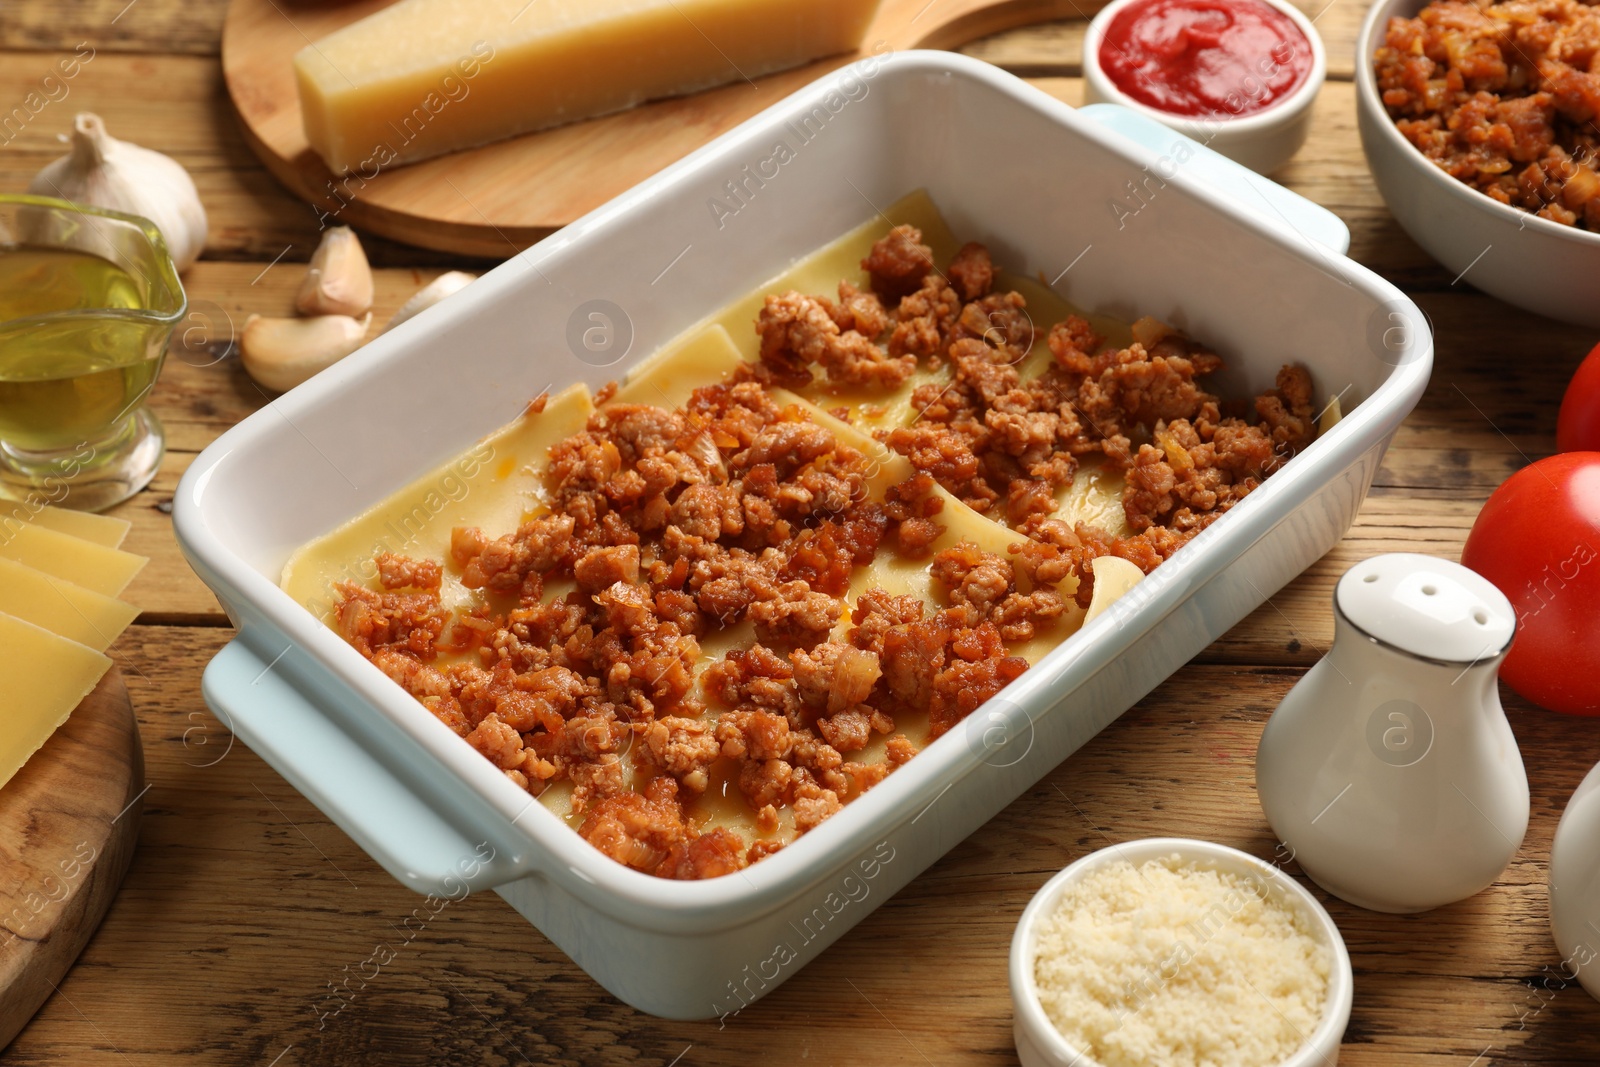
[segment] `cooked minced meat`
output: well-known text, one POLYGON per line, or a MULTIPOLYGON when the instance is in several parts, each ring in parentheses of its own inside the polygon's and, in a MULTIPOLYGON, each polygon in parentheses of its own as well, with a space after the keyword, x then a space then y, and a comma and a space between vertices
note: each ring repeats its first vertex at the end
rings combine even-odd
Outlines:
POLYGON ((811 830, 916 755, 907 726, 936 739, 1028 669, 1009 647, 1051 633, 1071 606, 1058 585, 1076 577, 1080 604, 1089 602, 1094 557, 1117 553, 1149 571, 1255 487, 1312 435, 1309 377, 1287 366, 1247 419, 1227 416, 1202 382, 1221 359, 1151 320, 1142 320, 1128 349, 1111 349, 1075 316, 1047 331, 1053 362, 1044 374, 1024 381, 1017 366, 1034 345, 1035 328, 1020 293, 998 290, 988 250, 970 243, 941 272, 916 228, 897 226, 864 259, 871 290, 841 282, 836 299, 790 292, 768 296, 756 324, 762 358, 729 381, 698 388, 680 409, 614 402, 608 387, 584 430, 552 446, 544 472, 547 507, 509 533, 454 529, 447 562, 379 555, 377 589, 343 582, 334 620, 343 637, 520 787, 535 795, 566 781, 579 834, 615 861, 666 878, 705 878, 733 872, 782 848, 784 817, 797 834, 811 830), (920 367, 948 367, 950 382, 916 389, 917 422, 878 435, 919 473, 880 492, 870 484, 880 465, 796 406, 781 406, 769 387, 815 383, 896 390, 920 367), (1055 518, 1056 496, 1091 452, 1127 477, 1124 506, 1134 537, 1118 538, 1055 518), (1028 536, 1003 557, 965 541, 937 552, 945 501, 936 485, 1028 536), (852 597, 852 580, 883 552, 925 562, 943 605, 870 587, 852 597), (696 801, 716 783, 727 783, 749 808, 744 830, 706 827, 696 801), (439 597, 444 564, 485 598, 476 610, 449 612, 439 597), (755 639, 708 663, 701 641, 742 624, 755 639), (858 757, 877 743, 882 758, 858 757))
MULTIPOLYGON (((440 606, 438 563, 387 555, 378 560, 382 591, 346 583, 335 619, 342 634, 517 784, 538 795, 556 781, 570 781, 580 834, 620 862, 666 877, 703 877, 732 871, 777 849, 772 839, 749 841, 732 829, 700 834, 685 802, 704 791, 721 764, 750 802, 753 827, 769 839, 786 807, 803 833, 883 778, 915 749, 905 737, 893 737, 887 761, 861 764, 844 758, 896 729, 894 715, 931 709, 903 701, 885 677, 879 654, 830 635, 859 608, 846 600, 852 573, 872 562, 888 538, 923 547, 937 536, 931 479, 912 479, 879 503, 868 499, 869 458, 793 408, 781 408, 758 381, 738 381, 702 388, 679 410, 608 403, 582 432, 553 446, 547 476, 551 511, 498 538, 471 527, 452 531, 450 560, 466 586, 496 594, 512 607, 452 615, 440 606), (694 685, 704 634, 749 621, 759 642, 707 666, 705 686, 694 685), (569 578, 577 589, 546 602, 546 586, 569 578), (435 665, 441 653, 470 654, 464 662, 435 665)), ((889 669, 930 672, 937 732, 1027 666, 1007 656, 998 626, 1037 626, 1060 612, 1045 593, 1043 603, 972 610, 966 602, 916 625, 914 640, 888 633, 889 669)))
POLYGON ((1412 18, 1392 18, 1373 62, 1383 102, 1401 133, 1429 159, 1452 176, 1497 200, 1560 223, 1600 232, 1600 127, 1600 7, 1575 0, 1434 0, 1412 18))

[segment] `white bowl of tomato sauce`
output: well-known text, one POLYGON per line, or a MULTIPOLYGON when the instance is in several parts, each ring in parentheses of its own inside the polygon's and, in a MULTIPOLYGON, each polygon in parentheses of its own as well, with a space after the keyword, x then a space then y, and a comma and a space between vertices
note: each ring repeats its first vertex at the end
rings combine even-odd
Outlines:
POLYGON ((1326 73, 1326 51, 1311 21, 1285 0, 1114 0, 1090 22, 1082 49, 1087 103, 1110 102, 1137 110, 1261 174, 1271 173, 1285 164, 1305 142, 1311 123, 1313 105, 1326 73))

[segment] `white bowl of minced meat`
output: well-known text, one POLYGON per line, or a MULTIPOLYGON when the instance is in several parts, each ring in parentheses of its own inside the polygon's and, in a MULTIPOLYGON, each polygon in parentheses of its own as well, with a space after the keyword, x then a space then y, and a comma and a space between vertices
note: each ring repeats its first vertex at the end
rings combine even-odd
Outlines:
POLYGON ((1381 0, 1369 10, 1358 39, 1356 71, 1358 125, 1365 152, 1379 190, 1396 220, 1455 279, 1526 310, 1580 325, 1600 327, 1600 126, 1600 75, 1586 69, 1600 25, 1600 9, 1574 0, 1505 0, 1467 3, 1420 0, 1381 0))

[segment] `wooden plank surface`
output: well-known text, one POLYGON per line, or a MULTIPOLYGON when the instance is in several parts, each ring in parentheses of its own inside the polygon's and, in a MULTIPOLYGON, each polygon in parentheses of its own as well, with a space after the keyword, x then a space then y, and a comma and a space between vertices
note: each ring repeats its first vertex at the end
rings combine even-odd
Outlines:
MULTIPOLYGON (((1363 0, 1337 0, 1318 17, 1331 62, 1310 142, 1278 178, 1339 214, 1353 229, 1352 255, 1414 294, 1437 328, 1438 359, 1431 389, 1396 438, 1354 529, 1333 551, 780 990, 727 1025, 664 1023, 618 1005, 491 893, 454 903, 409 944, 397 926, 419 903, 210 715, 199 696, 200 670, 231 634, 225 615, 177 554, 167 510, 180 473, 215 436, 267 401, 232 361, 213 357, 247 314, 284 312, 316 237, 315 214, 277 188, 241 141, 228 110, 215 58, 224 0, 0 2, 0 105, 20 99, 84 40, 97 50, 63 97, 0 146, 0 188, 17 189, 60 149, 54 139, 78 108, 101 112, 113 133, 172 154, 193 171, 213 221, 205 257, 186 279, 208 347, 170 358, 153 399, 172 444, 159 479, 118 511, 135 522, 127 547, 153 559, 129 593, 144 614, 114 650, 140 719, 150 785, 140 846, 123 892, 76 968, 0 1061, 6 1064, 682 1064, 1013 1064, 1004 966, 1012 925, 1033 890, 1065 863, 1105 843, 1165 832, 1211 838, 1274 859, 1274 843, 1253 793, 1255 739, 1275 704, 1332 639, 1328 604, 1335 579, 1359 558, 1400 548, 1454 558, 1483 499, 1511 470, 1553 449, 1554 410, 1567 377, 1595 337, 1512 310, 1457 284, 1392 223, 1369 177, 1355 131, 1350 69, 1363 0), (329 988, 360 968, 380 942, 400 951, 336 1016, 329 988)), ((1357 1002, 1340 1064, 1366 1067, 1595 1064, 1600 1004, 1550 976, 1560 960, 1547 931, 1544 861, 1564 800, 1600 754, 1600 724, 1555 717, 1506 696, 1534 787, 1532 826, 1517 859, 1496 886, 1469 901, 1419 917, 1376 916, 1320 895, 1343 930, 1357 967, 1357 1002)), ((1031 77, 1047 92, 1077 103, 1081 24, 1058 23, 994 36, 965 50, 1031 77)), ((442 268, 485 266, 371 239, 380 319, 442 268)))

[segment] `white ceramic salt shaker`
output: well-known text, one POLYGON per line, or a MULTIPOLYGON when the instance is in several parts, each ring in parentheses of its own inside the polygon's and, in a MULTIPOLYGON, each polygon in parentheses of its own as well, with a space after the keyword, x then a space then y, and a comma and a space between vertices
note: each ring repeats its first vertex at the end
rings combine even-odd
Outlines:
POLYGON ((1257 789, 1267 820, 1307 874, 1330 893, 1368 909, 1398 913, 1422 911, 1473 895, 1494 882, 1520 846, 1529 820, 1529 789, 1522 760, 1499 699, 1496 671, 1515 634, 1515 614, 1507 598, 1487 580, 1454 562, 1399 552, 1375 557, 1353 567, 1339 580, 1334 593, 1335 637, 1333 648, 1289 693, 1265 727, 1256 758, 1257 789))
POLYGON ((1575 977, 1590 994, 1600 1001, 1600 765, 1595 766, 1575 791, 1559 824, 1552 846, 1548 875, 1551 922, 1554 939, 1562 957, 1562 977, 1575 977))

